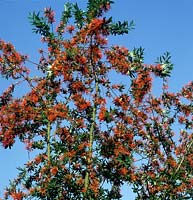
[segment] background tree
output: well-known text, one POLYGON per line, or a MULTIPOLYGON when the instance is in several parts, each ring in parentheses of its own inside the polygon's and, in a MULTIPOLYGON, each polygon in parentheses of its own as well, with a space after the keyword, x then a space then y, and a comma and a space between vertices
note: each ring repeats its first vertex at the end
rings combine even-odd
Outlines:
POLYGON ((27 56, 22 55, 15 50, 14 46, 1 40, 0 45, 1 52, 0 63, 0 70, 3 77, 16 81, 2 94, 0 104, 0 141, 5 148, 12 148, 17 137, 26 144, 29 151, 38 150, 37 156, 26 164, 24 168, 20 168, 20 172, 18 176, 6 190, 5 199, 11 197, 16 200, 23 199, 121 199, 120 188, 123 183, 128 183, 133 186, 133 190, 137 195, 136 199, 190 199, 192 195, 192 139, 193 83, 184 86, 181 91, 174 93, 169 93, 167 81, 172 69, 170 53, 166 53, 158 59, 157 63, 150 65, 144 64, 144 50, 141 48, 130 50, 124 47, 116 46, 108 47, 107 36, 124 34, 133 28, 133 22, 113 22, 113 18, 104 16, 113 2, 106 0, 98 0, 94 1, 88 1, 86 11, 79 8, 78 4, 66 3, 60 22, 54 32, 55 24, 54 11, 50 8, 44 9, 43 16, 39 13, 31 13, 29 17, 35 33, 39 33, 47 47, 40 51, 40 61, 36 65, 40 72, 40 77, 31 77, 30 73, 25 64, 28 60, 27 56), (161 78, 163 82, 163 90, 161 95, 157 97, 153 95, 152 90, 153 78, 161 78), (14 88, 26 81, 30 89, 28 93, 19 98, 13 96, 14 88), (127 81, 126 85, 113 79, 114 74, 127 81), (173 129, 178 123, 182 129, 179 133, 173 129))

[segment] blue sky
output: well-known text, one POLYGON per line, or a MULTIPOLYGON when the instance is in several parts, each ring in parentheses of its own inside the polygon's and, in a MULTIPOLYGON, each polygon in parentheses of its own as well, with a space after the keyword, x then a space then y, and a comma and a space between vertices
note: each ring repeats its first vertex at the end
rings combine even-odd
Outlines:
MULTIPOLYGON (((160 0, 162 1, 148 0, 144 1, 140 0, 115 0, 115 2, 110 13, 114 18, 116 20, 134 20, 136 25, 134 30, 127 35, 122 37, 113 38, 110 42, 116 44, 120 44, 129 48, 130 49, 141 46, 145 49, 145 63, 154 63, 157 57, 167 51, 171 52, 174 68, 170 82, 171 90, 175 91, 179 89, 183 84, 187 83, 193 79, 192 61, 193 53, 193 0, 187 0, 180 1, 172 0, 160 0)), ((28 20, 28 16, 29 12, 38 11, 49 6, 53 7, 56 12, 57 16, 59 16, 62 10, 65 1, 59 0, 33 0, 29 1, 23 0, 0 0, 0 39, 11 42, 19 51, 29 55, 31 60, 36 61, 38 60, 38 49, 42 47, 38 36, 32 33, 31 26, 28 20)), ((3 150, 0 146, 0 197, 2 196, 2 192, 9 179, 15 177, 18 172, 14 169, 18 166, 20 166, 28 159, 28 155, 23 146, 17 144, 12 150, 3 150)), ((130 199, 134 199, 134 196, 124 188, 123 192, 124 194, 123 200, 130 199)), ((10 84, 0 79, 0 92, 10 84)), ((83 5, 85 4, 86 0, 77 0, 77 2, 83 5)), ((74 0, 69 2, 75 2, 74 0)))

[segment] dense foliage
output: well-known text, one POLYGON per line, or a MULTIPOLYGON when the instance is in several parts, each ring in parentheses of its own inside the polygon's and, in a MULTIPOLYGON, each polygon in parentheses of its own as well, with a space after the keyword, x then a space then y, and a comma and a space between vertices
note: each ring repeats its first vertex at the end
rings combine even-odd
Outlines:
POLYGON ((144 64, 143 49, 139 48, 131 50, 121 46, 109 46, 107 37, 126 34, 133 28, 133 22, 113 22, 112 18, 104 15, 111 7, 113 1, 107 0, 88 0, 86 11, 82 10, 77 4, 66 3, 60 21, 56 26, 55 13, 51 8, 45 8, 43 13, 31 13, 29 17, 34 32, 40 34, 43 42, 47 47, 40 50, 40 56, 39 63, 35 64, 39 71, 39 76, 32 77, 27 65, 29 58, 17 52, 13 45, 0 39, 0 72, 2 77, 13 80, 13 84, 0 96, 0 142, 4 148, 10 148, 14 145, 16 138, 26 145, 27 151, 37 151, 36 156, 27 162, 25 166, 19 169, 19 175, 6 189, 4 199, 11 197, 15 200, 30 199, 52 200, 91 199, 104 200, 121 199, 120 187, 125 183, 130 184, 136 194, 136 199, 169 199, 192 199, 193 193, 193 82, 186 85, 177 93, 170 93, 168 87, 168 81, 173 67, 169 53, 165 53, 153 64, 144 64), (14 93, 14 89, 25 81, 29 87, 26 94, 19 98, 14 93), (153 79, 162 79, 162 89, 157 96, 152 93, 153 79))

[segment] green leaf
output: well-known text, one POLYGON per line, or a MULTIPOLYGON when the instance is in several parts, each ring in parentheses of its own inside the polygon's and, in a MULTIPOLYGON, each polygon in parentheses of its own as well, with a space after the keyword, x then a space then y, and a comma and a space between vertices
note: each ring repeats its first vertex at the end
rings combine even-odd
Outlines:
POLYGON ((117 23, 112 23, 110 26, 110 30, 111 34, 115 35, 119 35, 128 34, 129 28, 127 20, 126 22, 125 20, 122 24, 119 20, 117 23))
POLYGON ((64 7, 64 11, 63 11, 61 20, 65 25, 69 22, 68 21, 72 16, 72 3, 69 2, 65 4, 64 7))
POLYGON ((165 77, 169 77, 171 74, 172 69, 173 71, 173 64, 171 62, 171 56, 169 52, 164 53, 161 57, 160 55, 159 59, 158 57, 156 63, 160 64, 162 66, 162 70, 160 74, 160 77, 164 78, 165 77))
POLYGON ((84 23, 84 15, 85 15, 84 11, 79 8, 77 2, 74 6, 74 10, 73 13, 74 11, 75 23, 77 24, 78 28, 82 29, 81 28, 83 27, 84 23))
POLYGON ((41 140, 33 142, 32 148, 33 147, 35 149, 40 149, 40 150, 44 149, 44 147, 45 143, 41 140))
POLYGON ((134 48, 133 53, 133 62, 143 63, 144 57, 144 48, 140 47, 138 48, 134 48))
POLYGON ((34 33, 39 34, 40 34, 45 37, 48 37, 53 38, 53 33, 51 33, 50 28, 50 27, 47 22, 45 18, 41 17, 40 18, 40 13, 38 12, 39 13, 32 12, 34 13, 30 13, 28 19, 29 17, 30 23, 35 27, 32 29, 34 33))
POLYGON ((102 16, 103 12, 104 11, 100 8, 103 7, 108 4, 113 4, 114 2, 110 0, 88 0, 87 7, 87 17, 88 21, 92 20, 94 18, 102 16))

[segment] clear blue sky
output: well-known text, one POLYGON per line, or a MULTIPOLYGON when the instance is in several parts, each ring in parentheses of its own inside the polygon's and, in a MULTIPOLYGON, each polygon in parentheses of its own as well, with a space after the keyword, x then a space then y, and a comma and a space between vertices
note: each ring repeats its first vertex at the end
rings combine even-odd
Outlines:
MULTIPOLYGON (((141 46, 145 49, 145 61, 148 63, 153 63, 157 57, 167 51, 171 52, 173 64, 175 64, 170 83, 171 89, 176 91, 184 84, 192 80, 193 80, 193 69, 192 65, 193 49, 193 0, 183 0, 179 1, 173 0, 163 0, 159 1, 151 0, 114 0, 116 1, 112 8, 111 14, 115 20, 134 20, 136 27, 130 34, 123 37, 118 37, 112 40, 112 43, 124 45, 130 49, 141 46)), ((29 12, 37 11, 41 10, 45 7, 51 6, 55 9, 57 16, 59 16, 63 7, 65 1, 59 0, 18 0, 0 0, 0 39, 11 42, 19 51, 29 55, 31 60, 38 61, 37 52, 41 46, 40 41, 38 36, 32 33, 30 25, 28 21, 28 16, 29 12)), ((17 172, 15 168, 22 165, 27 159, 28 155, 23 146, 17 144, 12 150, 3 150, 0 146, 0 196, 1 198, 3 189, 10 179, 16 176, 17 172)), ((134 196, 124 188, 123 191, 124 196, 122 200, 134 199, 134 196)), ((0 92, 8 85, 0 77, 0 92)), ((77 0, 78 3, 85 4, 86 0, 77 0)), ((69 2, 75 2, 74 0, 69 2)))

